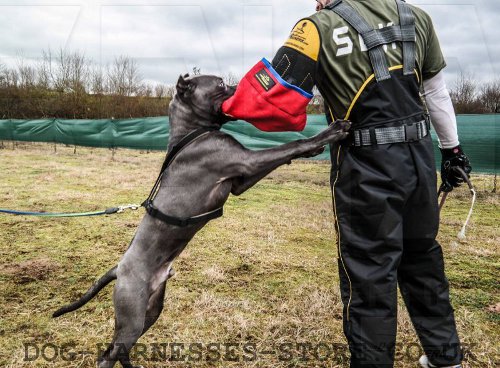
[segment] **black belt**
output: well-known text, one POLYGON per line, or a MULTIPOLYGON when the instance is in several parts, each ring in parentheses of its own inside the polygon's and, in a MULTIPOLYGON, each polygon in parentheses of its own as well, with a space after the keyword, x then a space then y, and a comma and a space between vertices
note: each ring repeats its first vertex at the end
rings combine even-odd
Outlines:
POLYGON ((357 147, 398 143, 413 142, 418 141, 428 136, 430 132, 430 125, 427 120, 422 120, 422 121, 410 124, 392 127, 384 127, 354 130, 353 135, 354 140, 353 145, 357 147))

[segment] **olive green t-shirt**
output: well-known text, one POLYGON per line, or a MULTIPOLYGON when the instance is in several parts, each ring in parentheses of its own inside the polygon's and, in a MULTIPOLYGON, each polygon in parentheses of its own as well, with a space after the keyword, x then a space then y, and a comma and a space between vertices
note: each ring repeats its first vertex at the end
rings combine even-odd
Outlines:
MULTIPOLYGON (((310 57, 317 62, 318 70, 316 78, 316 83, 327 103, 330 107, 335 118, 347 118, 353 101, 360 90, 373 79, 373 71, 366 47, 358 33, 345 21, 338 15, 331 10, 325 9, 299 21, 292 31, 289 39, 285 42, 285 46, 295 49, 310 57)), ((416 27, 416 73, 419 81, 431 78, 443 69, 446 65, 432 21, 427 13, 415 6, 410 5, 415 17, 416 27)), ((376 29, 399 24, 399 18, 396 0, 343 0, 357 10, 368 23, 376 29)), ((402 67, 403 55, 401 42, 384 46, 388 62, 392 70, 402 67)))

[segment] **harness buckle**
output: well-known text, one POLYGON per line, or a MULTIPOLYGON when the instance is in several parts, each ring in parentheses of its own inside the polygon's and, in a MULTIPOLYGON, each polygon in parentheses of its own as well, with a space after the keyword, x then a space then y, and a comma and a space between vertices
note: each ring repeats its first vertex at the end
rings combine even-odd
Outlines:
POLYGON ((414 123, 414 124, 405 125, 405 131, 406 141, 409 142, 414 142, 419 140, 418 127, 418 123, 414 123))

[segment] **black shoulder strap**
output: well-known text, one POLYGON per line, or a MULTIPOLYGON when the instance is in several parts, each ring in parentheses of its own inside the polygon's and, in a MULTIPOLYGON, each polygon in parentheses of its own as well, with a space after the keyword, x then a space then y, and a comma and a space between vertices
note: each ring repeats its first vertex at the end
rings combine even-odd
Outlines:
POLYGON ((400 0, 396 0, 397 5, 400 18, 400 26, 402 34, 403 50, 403 56, 404 74, 409 75, 414 74, 414 72, 416 61, 416 40, 415 17, 409 5, 404 1, 400 0))
POLYGON ((375 29, 350 5, 346 2, 341 0, 336 0, 326 7, 337 14, 353 27, 361 36, 367 48, 376 79, 379 82, 391 78, 385 52, 383 46, 400 40, 403 44, 404 62, 404 74, 414 74, 416 46, 415 45, 416 38, 415 27, 415 19, 411 9, 403 0, 396 0, 400 17, 400 24, 396 26, 385 27, 381 29, 375 29))
POLYGON ((153 217, 158 219, 163 222, 176 226, 185 227, 190 225, 208 221, 223 216, 223 209, 222 207, 210 212, 200 215, 188 218, 179 218, 165 214, 155 207, 153 203, 155 197, 157 193, 164 173, 179 153, 186 147, 200 137, 212 131, 217 130, 216 128, 200 128, 188 134, 168 152, 158 177, 147 199, 142 204, 148 214, 153 217))
POLYGON ((217 130, 216 128, 200 128, 190 133, 185 136, 173 147, 171 151, 167 153, 166 157, 161 169, 160 173, 163 173, 168 167, 174 159, 179 152, 188 145, 202 135, 212 131, 217 130))

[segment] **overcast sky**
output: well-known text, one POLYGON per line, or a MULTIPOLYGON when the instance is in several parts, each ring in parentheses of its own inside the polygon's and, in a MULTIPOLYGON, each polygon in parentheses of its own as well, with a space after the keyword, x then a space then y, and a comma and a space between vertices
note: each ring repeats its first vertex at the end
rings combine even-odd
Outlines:
MULTIPOLYGON (((194 65, 200 67, 203 73, 224 74, 231 72, 240 76, 262 57, 272 58, 275 51, 280 47, 297 20, 314 13, 315 0, 201 0, 150 0, 146 1, 114 0, 60 1, 20 0, 0 1, 0 62, 7 64, 15 63, 19 54, 31 59, 39 58, 43 49, 57 50, 61 48, 83 52, 90 58, 104 65, 118 55, 128 55, 138 60, 144 80, 173 84, 179 74, 190 71, 194 65)), ((444 0, 434 1, 408 0, 432 15, 448 63, 447 74, 448 83, 452 85, 459 70, 471 73, 479 80, 487 80, 500 75, 500 0, 444 0)))

